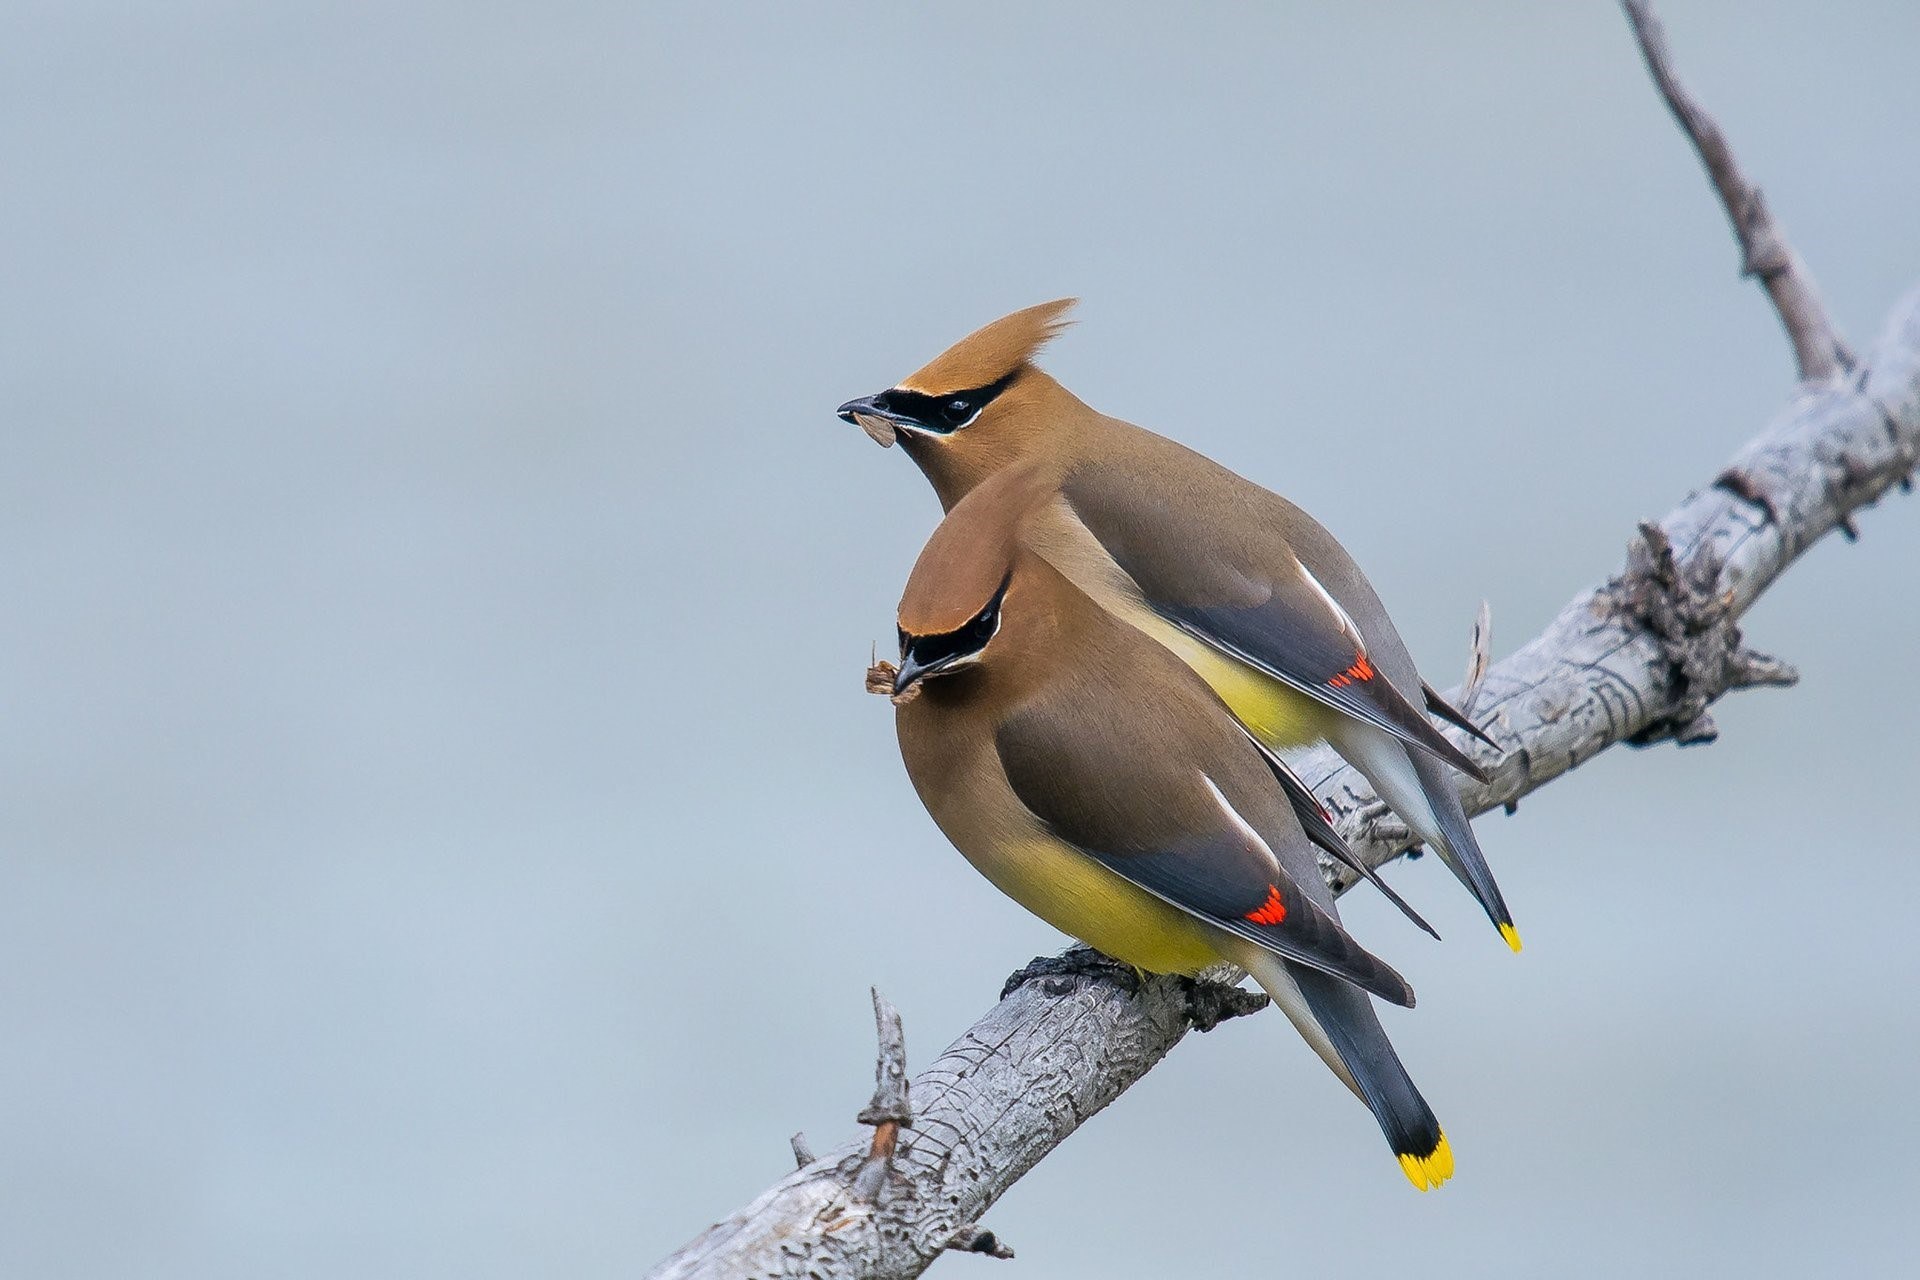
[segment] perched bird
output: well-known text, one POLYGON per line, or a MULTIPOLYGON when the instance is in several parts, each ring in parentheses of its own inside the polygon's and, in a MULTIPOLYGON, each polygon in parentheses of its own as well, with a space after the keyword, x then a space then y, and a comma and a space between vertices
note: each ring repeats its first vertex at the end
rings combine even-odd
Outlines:
POLYGON ((1023 518, 1051 487, 1016 467, 980 486, 950 512, 919 557, 899 609, 900 663, 891 681, 900 747, 915 789, 942 831, 992 883, 1041 918, 1117 959, 1149 972, 1191 974, 1224 960, 1249 971, 1331 1069, 1371 1109, 1408 1178, 1423 1191, 1446 1181, 1454 1166, 1448 1142, 1385 1035, 1367 993, 1411 1007, 1411 987, 1345 932, 1295 808, 1275 786, 1274 764, 1203 680, 1163 648, 1101 609, 1023 540, 1023 518))
POLYGON ((1044 558, 1107 611, 1162 643, 1204 677, 1246 727, 1270 748, 1289 749, 1324 740, 1364 774, 1382 797, 1472 892, 1514 952, 1521 940, 1459 801, 1448 767, 1485 782, 1485 770, 1434 727, 1428 709, 1497 749, 1497 744, 1425 684, 1376 593, 1347 552, 1316 521, 1288 501, 1162 436, 1093 410, 1032 362, 1036 352, 1061 329, 1070 298, 1018 311, 971 334, 895 387, 842 405, 837 412, 885 446, 897 441, 924 472, 947 510, 988 478, 1013 465, 1030 466, 1061 498, 1035 544, 1044 558))

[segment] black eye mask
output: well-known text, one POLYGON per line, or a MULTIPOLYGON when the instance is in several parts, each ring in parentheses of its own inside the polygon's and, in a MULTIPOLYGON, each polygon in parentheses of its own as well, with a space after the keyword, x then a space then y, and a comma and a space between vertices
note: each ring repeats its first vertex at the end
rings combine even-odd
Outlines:
POLYGON ((936 396, 895 388, 874 397, 874 407, 910 422, 914 427, 933 434, 947 435, 970 425, 983 409, 1010 386, 1021 371, 1017 369, 995 382, 983 387, 936 396))
POLYGON ((936 674, 962 659, 976 654, 983 650, 997 632, 1000 621, 1000 609, 1010 581, 1010 573, 980 613, 964 626, 951 632, 915 636, 903 630, 899 632, 900 649, 903 668, 914 670, 924 677, 936 674))

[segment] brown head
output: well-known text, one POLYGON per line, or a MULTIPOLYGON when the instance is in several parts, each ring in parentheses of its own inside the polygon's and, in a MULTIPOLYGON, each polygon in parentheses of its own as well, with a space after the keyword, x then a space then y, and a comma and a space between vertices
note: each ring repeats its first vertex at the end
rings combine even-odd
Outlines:
POLYGON ((898 697, 924 681, 964 671, 992 669, 1019 684, 1024 675, 1035 675, 1058 646, 1049 642, 1080 608, 1096 609, 1047 563, 1022 544, 1023 523, 1053 491, 1035 467, 1016 467, 1000 471, 957 503, 922 549, 897 610, 901 660, 892 692, 898 697))
POLYGON ((883 447, 898 441, 931 481, 949 511, 971 489, 1003 467, 1044 456, 1052 431, 1062 418, 1086 407, 1032 362, 1037 352, 1066 326, 1065 314, 1076 300, 1062 299, 1017 311, 974 332, 890 389, 843 404, 837 412, 842 419, 861 426, 883 447))

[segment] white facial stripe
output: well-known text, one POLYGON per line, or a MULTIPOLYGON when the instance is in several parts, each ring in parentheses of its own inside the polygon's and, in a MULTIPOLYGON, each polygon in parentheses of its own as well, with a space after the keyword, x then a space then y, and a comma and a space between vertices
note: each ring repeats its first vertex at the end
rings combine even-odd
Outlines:
POLYGON ((951 435, 972 425, 984 411, 986 405, 980 405, 967 419, 949 426, 944 425, 937 430, 909 420, 894 420, 892 423, 897 429, 919 435, 937 438, 951 435))
POLYGON ((1362 638, 1358 628, 1349 615, 1303 563, 1296 560, 1296 564, 1302 577, 1332 612, 1341 628, 1358 645, 1362 645, 1362 638))
POLYGON ((1270 847, 1252 826, 1234 808, 1210 777, 1203 772, 1201 776, 1203 782, 1230 823, 1271 861, 1278 863, 1270 847))
POLYGON ((956 667, 980 661, 986 650, 997 636, 1004 623, 1004 611, 995 610, 993 630, 979 648, 956 659, 946 670, 950 670, 956 667))

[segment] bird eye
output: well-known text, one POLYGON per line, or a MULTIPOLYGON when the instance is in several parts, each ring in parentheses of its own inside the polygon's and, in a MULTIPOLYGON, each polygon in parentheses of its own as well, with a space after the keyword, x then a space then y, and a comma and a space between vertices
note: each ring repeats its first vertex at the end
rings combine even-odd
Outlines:
POLYGON ((974 414, 974 406, 970 397, 960 396, 951 399, 942 406, 941 413, 946 422, 954 426, 961 426, 974 414))

